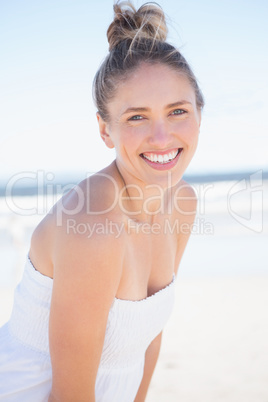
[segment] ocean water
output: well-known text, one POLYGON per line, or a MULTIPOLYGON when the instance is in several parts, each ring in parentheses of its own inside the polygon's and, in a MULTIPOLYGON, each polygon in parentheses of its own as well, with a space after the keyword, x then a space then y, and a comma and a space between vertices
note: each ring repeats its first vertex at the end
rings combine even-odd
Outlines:
MULTIPOLYGON (((185 278, 190 277, 239 276, 252 275, 250 276, 268 275, 267 247, 268 243, 268 181, 256 179, 245 181, 226 181, 206 183, 193 183, 198 199, 198 205, 196 219, 192 229, 192 233, 179 268, 179 276, 185 278)), ((0 197, 0 289, 13 289, 20 280, 30 244, 31 234, 36 226, 60 197, 61 193, 56 194, 24 196, 0 197)))

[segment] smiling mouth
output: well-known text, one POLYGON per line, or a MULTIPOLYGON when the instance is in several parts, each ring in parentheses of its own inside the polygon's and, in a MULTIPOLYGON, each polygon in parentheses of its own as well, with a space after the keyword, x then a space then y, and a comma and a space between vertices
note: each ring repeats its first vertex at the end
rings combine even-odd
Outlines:
POLYGON ((140 154, 141 157, 153 163, 162 164, 162 165, 165 164, 169 163, 177 157, 180 152, 184 149, 182 148, 178 148, 177 150, 173 150, 169 152, 162 154, 155 153, 149 152, 144 153, 140 154))

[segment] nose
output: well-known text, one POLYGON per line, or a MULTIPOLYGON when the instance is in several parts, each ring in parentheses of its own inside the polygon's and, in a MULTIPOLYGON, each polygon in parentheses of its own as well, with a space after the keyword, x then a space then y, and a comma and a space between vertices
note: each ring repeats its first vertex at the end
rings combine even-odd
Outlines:
POLYGON ((172 140, 170 130, 168 126, 164 121, 159 119, 159 120, 153 122, 150 128, 149 144, 155 148, 153 149, 157 149, 161 150, 169 148, 172 140))

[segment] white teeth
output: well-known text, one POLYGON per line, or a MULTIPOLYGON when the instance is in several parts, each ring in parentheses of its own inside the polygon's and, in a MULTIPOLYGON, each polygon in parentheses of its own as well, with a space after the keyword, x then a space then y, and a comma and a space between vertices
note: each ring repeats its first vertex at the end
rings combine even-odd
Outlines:
POLYGON ((145 155, 143 153, 143 157, 152 162, 163 163, 161 164, 166 163, 172 160, 176 157, 180 150, 180 149, 177 151, 171 151, 170 153, 162 155, 157 154, 153 154, 145 155))
POLYGON ((163 157, 164 158, 164 162, 167 162, 169 160, 169 156, 165 154, 163 157))

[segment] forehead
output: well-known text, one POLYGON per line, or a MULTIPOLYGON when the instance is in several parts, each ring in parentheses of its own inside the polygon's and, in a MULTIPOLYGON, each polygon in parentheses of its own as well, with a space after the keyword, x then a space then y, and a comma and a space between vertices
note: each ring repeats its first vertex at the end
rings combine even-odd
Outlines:
POLYGON ((181 100, 185 100, 195 105, 195 95, 194 90, 185 74, 170 67, 162 64, 153 64, 143 63, 128 75, 126 79, 120 82, 117 88, 114 98, 109 106, 111 111, 116 108, 139 107, 158 107, 173 103, 181 100))

